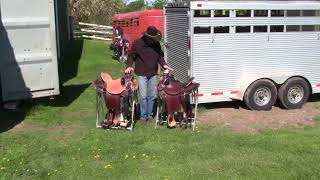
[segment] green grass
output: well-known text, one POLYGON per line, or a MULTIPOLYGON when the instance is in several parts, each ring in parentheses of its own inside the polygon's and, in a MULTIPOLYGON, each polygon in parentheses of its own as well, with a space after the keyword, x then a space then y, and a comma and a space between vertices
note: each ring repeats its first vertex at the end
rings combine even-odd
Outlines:
MULTIPOLYGON (((255 133, 238 133, 231 130, 220 128, 199 127, 198 132, 192 132, 188 130, 162 128, 154 130, 153 125, 142 126, 138 123, 133 132, 95 129, 95 91, 91 84, 99 75, 100 71, 107 71, 115 77, 121 75, 123 71, 123 66, 111 59, 107 45, 101 42, 91 41, 84 41, 81 58, 76 52, 81 50, 82 42, 74 42, 68 50, 69 54, 64 58, 61 71, 64 88, 61 95, 54 100, 37 100, 28 110, 22 110, 18 113, 0 112, 1 121, 12 121, 13 119, 24 120, 22 125, 10 131, 5 132, 0 135, 0 179, 320 179, 320 125, 298 129, 265 130, 255 133), (76 56, 81 59, 78 63, 76 56)), ((320 121, 320 117, 316 120, 320 121)))

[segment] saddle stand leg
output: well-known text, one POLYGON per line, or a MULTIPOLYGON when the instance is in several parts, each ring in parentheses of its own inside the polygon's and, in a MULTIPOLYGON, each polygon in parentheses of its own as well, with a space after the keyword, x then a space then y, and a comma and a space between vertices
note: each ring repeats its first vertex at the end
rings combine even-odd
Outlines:
POLYGON ((135 101, 133 101, 132 106, 131 119, 131 124, 130 128, 127 128, 131 131, 132 131, 134 126, 134 121, 135 107, 135 101))
POLYGON ((98 92, 96 92, 96 128, 101 128, 100 124, 99 126, 100 111, 101 96, 102 95, 98 92))
POLYGON ((96 128, 102 128, 101 122, 102 124, 104 121, 105 116, 104 111, 104 102, 103 93, 99 90, 97 91, 96 104, 96 128))
POLYGON ((157 129, 158 125, 160 124, 159 119, 159 112, 160 104, 158 103, 156 115, 155 125, 155 129, 157 129))
POLYGON ((196 125, 197 116, 198 102, 198 98, 197 93, 195 93, 193 94, 194 98, 195 104, 195 108, 194 112, 195 110, 192 124, 193 128, 192 126, 193 131, 195 131, 196 125))

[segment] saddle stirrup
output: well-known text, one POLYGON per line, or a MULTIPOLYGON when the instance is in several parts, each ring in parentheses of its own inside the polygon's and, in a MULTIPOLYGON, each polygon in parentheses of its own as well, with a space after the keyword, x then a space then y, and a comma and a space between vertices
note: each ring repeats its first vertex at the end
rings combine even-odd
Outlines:
POLYGON ((175 121, 174 115, 168 115, 168 119, 167 122, 169 127, 171 128, 175 128, 176 126, 176 119, 175 121))

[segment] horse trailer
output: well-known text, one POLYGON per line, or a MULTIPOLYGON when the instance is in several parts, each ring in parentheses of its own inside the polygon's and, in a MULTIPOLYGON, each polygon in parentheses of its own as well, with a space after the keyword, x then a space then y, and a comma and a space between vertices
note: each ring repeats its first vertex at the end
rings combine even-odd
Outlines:
MULTIPOLYGON (((154 9, 150 10, 145 10, 130 12, 126 13, 116 14, 113 19, 113 33, 117 27, 121 27, 123 30, 124 37, 129 40, 129 41, 132 45, 134 41, 142 37, 143 32, 145 32, 148 26, 154 26, 158 29, 163 33, 163 10, 159 9, 154 9)), ((115 34, 112 35, 113 42, 115 42, 116 38, 115 39, 115 34)))
POLYGON ((165 57, 170 65, 175 69, 175 76, 182 82, 193 76, 200 85, 198 94, 200 103, 206 103, 239 100, 243 101, 251 110, 270 110, 275 103, 277 99, 283 107, 289 109, 300 108, 307 101, 310 94, 320 93, 320 2, 314 1, 188 1, 190 2, 167 3, 164 9, 165 17, 165 57))
POLYGON ((59 91, 58 60, 60 57, 61 50, 65 45, 68 40, 69 26, 68 2, 60 0, 0 0, 0 77, 1 81, 0 86, 1 96, 3 101, 7 101, 58 95, 59 91))

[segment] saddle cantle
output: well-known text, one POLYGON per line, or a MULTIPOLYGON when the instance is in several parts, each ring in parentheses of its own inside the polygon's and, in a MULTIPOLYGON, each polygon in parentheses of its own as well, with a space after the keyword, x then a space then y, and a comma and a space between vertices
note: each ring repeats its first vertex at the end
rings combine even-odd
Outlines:
POLYGON ((113 80, 111 76, 107 73, 101 73, 101 77, 102 79, 106 84, 106 91, 111 94, 120 94, 127 88, 124 86, 124 82, 123 78, 119 78, 115 80, 113 80))

